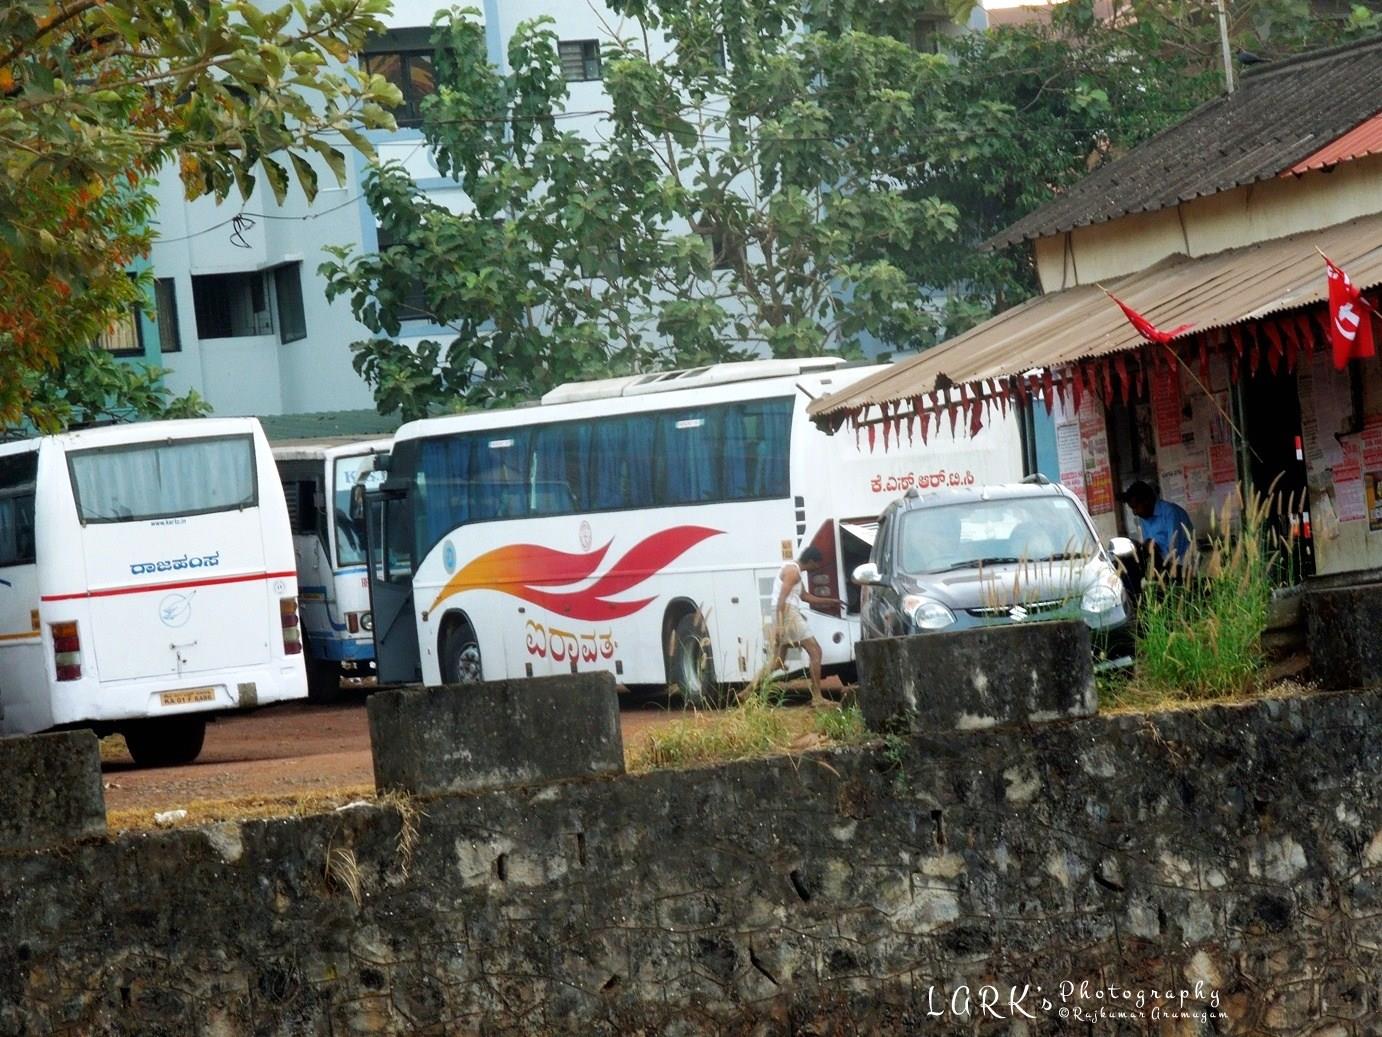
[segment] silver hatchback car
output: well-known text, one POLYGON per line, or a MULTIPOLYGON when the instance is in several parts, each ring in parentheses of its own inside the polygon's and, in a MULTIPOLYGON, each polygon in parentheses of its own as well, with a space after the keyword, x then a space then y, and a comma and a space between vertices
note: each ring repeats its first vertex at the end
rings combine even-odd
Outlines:
POLYGON ((1068 489, 1036 475, 1021 483, 941 491, 922 495, 914 490, 889 505, 881 516, 870 561, 854 569, 853 580, 862 587, 860 612, 863 639, 1037 620, 1081 619, 1092 629, 1096 651, 1106 659, 1122 661, 1131 651, 1130 605, 1118 561, 1136 555, 1132 541, 1120 537, 1103 546, 1081 501, 1068 489))

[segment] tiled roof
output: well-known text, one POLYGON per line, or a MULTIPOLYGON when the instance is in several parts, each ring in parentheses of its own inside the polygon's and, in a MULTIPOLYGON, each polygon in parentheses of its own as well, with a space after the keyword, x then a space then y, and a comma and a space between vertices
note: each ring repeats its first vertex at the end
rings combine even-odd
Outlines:
POLYGON ((1103 166, 1061 195, 995 236, 988 244, 999 246, 1042 237, 1140 212, 1150 212, 1280 175, 1382 111, 1382 36, 1251 68, 1241 78, 1236 92, 1208 102, 1181 122, 1157 134, 1121 158, 1103 166))

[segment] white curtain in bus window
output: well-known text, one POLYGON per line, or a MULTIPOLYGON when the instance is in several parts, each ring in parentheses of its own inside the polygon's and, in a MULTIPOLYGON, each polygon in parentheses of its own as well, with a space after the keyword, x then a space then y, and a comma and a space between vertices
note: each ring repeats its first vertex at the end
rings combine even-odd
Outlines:
POLYGON ((167 442, 73 452, 68 456, 81 522, 131 521, 190 515, 255 506, 257 499, 252 439, 247 436, 240 436, 167 442))

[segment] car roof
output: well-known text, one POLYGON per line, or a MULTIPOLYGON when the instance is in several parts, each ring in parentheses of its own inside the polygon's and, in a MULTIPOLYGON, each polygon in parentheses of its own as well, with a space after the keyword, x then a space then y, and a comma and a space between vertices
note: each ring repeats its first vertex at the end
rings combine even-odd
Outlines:
POLYGON ((978 486, 946 488, 904 497, 896 502, 901 510, 912 511, 962 503, 999 500, 1059 497, 1074 498, 1070 490, 1060 484, 1052 482, 1021 482, 978 486))

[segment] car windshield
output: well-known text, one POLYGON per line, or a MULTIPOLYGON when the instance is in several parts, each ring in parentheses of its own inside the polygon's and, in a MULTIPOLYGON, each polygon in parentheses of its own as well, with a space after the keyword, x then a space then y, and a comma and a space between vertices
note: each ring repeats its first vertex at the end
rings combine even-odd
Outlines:
POLYGON ((1097 550, 1095 538, 1075 504, 1065 497, 1044 496, 983 501, 977 500, 920 509, 905 514, 900 528, 899 553, 900 568, 907 573, 924 574, 1001 564, 1087 558, 1097 550))

